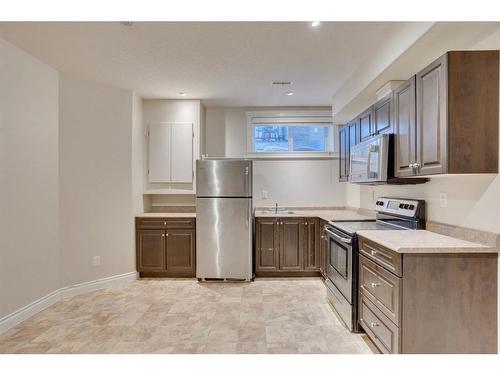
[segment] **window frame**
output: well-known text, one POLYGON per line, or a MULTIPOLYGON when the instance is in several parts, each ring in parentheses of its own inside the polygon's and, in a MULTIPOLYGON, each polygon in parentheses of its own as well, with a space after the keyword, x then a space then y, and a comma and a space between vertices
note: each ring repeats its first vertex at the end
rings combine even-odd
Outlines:
POLYGON ((246 113, 247 121, 247 156, 253 158, 288 158, 292 159, 303 158, 333 158, 336 154, 336 128, 333 122, 332 113, 329 111, 254 111, 246 113), (293 151, 293 150, 274 152, 261 152, 255 151, 255 127, 263 124, 279 126, 281 124, 286 124, 294 127, 293 123, 297 123, 297 126, 305 126, 309 123, 314 126, 320 123, 326 124, 329 133, 325 140, 327 151, 293 151))

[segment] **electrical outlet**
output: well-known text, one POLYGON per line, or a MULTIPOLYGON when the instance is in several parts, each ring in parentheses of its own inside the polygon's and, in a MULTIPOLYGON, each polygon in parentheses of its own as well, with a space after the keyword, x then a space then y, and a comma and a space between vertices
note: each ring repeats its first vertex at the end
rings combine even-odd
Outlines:
POLYGON ((266 190, 262 190, 262 199, 268 199, 268 192, 266 190))
POLYGON ((101 257, 99 256, 93 256, 92 260, 93 266, 100 266, 101 264, 101 257))
POLYGON ((440 207, 444 207, 443 208, 447 207, 447 193, 445 192, 440 192, 439 197, 440 207))

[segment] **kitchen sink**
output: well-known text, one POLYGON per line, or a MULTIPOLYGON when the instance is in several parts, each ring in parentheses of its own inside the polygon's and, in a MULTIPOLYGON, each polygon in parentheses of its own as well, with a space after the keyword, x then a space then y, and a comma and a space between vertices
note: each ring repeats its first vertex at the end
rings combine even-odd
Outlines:
POLYGON ((295 212, 294 211, 279 209, 276 211, 275 209, 272 209, 268 210, 264 210, 259 212, 263 214, 276 215, 288 215, 295 214, 295 212))

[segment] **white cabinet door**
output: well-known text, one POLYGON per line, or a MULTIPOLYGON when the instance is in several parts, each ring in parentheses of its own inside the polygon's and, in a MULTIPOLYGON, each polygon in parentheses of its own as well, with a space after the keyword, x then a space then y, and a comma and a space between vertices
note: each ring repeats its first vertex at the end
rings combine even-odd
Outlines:
POLYGON ((149 131, 149 182, 155 183, 164 182, 169 182, 171 173, 171 128, 170 124, 150 124, 149 131))
POLYGON ((193 179, 193 124, 172 124, 171 131, 171 182, 182 182, 191 183, 193 179))
POLYGON ((158 123, 156 124, 150 124, 149 131, 149 182, 154 183, 167 183, 174 182, 191 183, 193 180, 193 123, 158 123))

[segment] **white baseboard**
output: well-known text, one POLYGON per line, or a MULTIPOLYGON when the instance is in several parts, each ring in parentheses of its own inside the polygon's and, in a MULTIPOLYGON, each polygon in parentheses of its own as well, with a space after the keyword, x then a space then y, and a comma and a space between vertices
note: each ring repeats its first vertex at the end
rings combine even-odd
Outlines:
POLYGON ((60 299, 70 297, 109 287, 120 285, 131 282, 138 278, 138 275, 136 271, 123 274, 95 280, 61 288, 46 295, 35 301, 0 319, 0 333, 4 332, 45 309, 60 300, 60 299))

